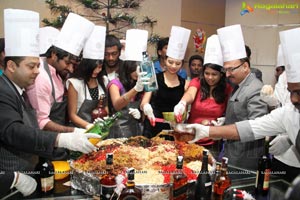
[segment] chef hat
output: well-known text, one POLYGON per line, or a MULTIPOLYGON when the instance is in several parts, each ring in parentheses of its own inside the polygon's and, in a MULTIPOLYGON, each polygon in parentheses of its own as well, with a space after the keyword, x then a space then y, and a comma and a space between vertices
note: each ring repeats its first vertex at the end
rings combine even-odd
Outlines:
POLYGON ((7 57, 12 56, 26 56, 39 57, 39 45, 38 41, 39 25, 39 13, 27 10, 11 9, 4 9, 4 24, 5 46, 5 54, 7 57))
POLYGON ((49 48, 53 45, 59 33, 59 30, 53 27, 47 26, 48 27, 43 27, 39 29, 39 48, 40 54, 45 54, 49 48))
POLYGON ((284 58, 282 50, 282 47, 280 43, 278 46, 277 59, 277 63, 276 67, 283 66, 285 66, 284 58))
POLYGON ((106 33, 106 27, 102 26, 95 26, 90 36, 86 42, 86 43, 83 50, 83 58, 91 59, 100 60, 104 58, 105 41, 106 33))
POLYGON ((76 56, 79 56, 81 51, 82 50, 94 27, 94 23, 86 19, 85 18, 73 13, 69 13, 65 22, 64 23, 59 35, 57 39, 53 45, 64 50, 76 56))
POLYGON ((190 36, 191 30, 182 27, 176 26, 172 26, 169 41, 166 55, 172 58, 182 60, 184 59, 185 53, 187 48, 188 42, 190 36))
POLYGON ((148 31, 144 30, 136 29, 131 29, 126 31, 126 38, 125 55, 125 59, 127 60, 138 61, 142 61, 143 58, 142 53, 147 50, 148 31))
POLYGON ((218 29, 217 30, 218 35, 222 50, 224 62, 235 60, 247 57, 245 47, 242 30, 240 25, 238 24, 239 25, 234 25, 225 27, 218 29))
POLYGON ((285 30, 287 31, 282 31, 279 33, 280 37, 280 41, 282 48, 283 53, 285 62, 285 66, 287 78, 288 83, 299 83, 300 81, 300 42, 299 38, 300 32, 300 28, 294 28, 296 29, 285 30))
POLYGON ((220 66, 223 66, 223 57, 221 48, 219 40, 219 37, 215 34, 211 36, 207 39, 207 40, 204 57, 204 65, 208 63, 216 64, 220 66))

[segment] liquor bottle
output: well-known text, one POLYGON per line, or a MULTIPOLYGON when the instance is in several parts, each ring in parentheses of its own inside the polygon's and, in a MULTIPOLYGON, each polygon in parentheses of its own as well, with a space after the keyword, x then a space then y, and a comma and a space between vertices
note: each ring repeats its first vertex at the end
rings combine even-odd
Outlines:
POLYGON ((38 173, 37 177, 38 187, 42 193, 47 194, 51 193, 53 191, 54 187, 54 173, 55 175, 54 167, 50 160, 40 157, 39 160, 39 162, 36 167, 36 170, 38 173))
POLYGON ((264 155, 261 156, 258 161, 258 167, 256 175, 255 190, 256 195, 260 196, 260 195, 264 196, 268 195, 269 188, 269 184, 271 169, 271 159, 269 153, 269 145, 270 139, 267 135, 265 138, 265 150, 264 155))
POLYGON ((86 131, 86 133, 96 133, 100 135, 101 135, 101 139, 105 139, 108 135, 109 133, 109 129, 117 119, 121 116, 121 112, 116 112, 116 113, 106 119, 102 121, 98 121, 94 123, 94 124, 91 128, 86 131))
POLYGON ((127 175, 128 179, 126 184, 126 188, 123 189, 120 195, 119 200, 141 200, 142 198, 142 191, 136 187, 135 188, 134 175, 135 171, 134 168, 129 168, 127 171, 127 175))
POLYGON ((172 200, 186 200, 187 198, 188 179, 188 178, 184 172, 183 171, 183 156, 179 156, 177 157, 176 170, 172 176, 173 190, 172 200))
POLYGON ((106 169, 102 176, 101 175, 100 184, 100 199, 106 200, 110 200, 112 196, 117 185, 115 180, 116 174, 114 173, 113 162, 113 153, 107 153, 106 156, 106 169))
POLYGON ((220 175, 216 177, 216 179, 214 183, 214 193, 215 199, 223 199, 224 194, 225 190, 229 188, 231 185, 231 180, 228 175, 228 159, 227 157, 223 157, 222 160, 221 170, 220 175))
POLYGON ((202 166, 199 174, 197 178, 195 190, 195 200, 209 200, 211 199, 211 195, 212 187, 211 178, 208 169, 208 157, 209 151, 205 149, 204 151, 203 149, 203 155, 202 166))
POLYGON ((92 115, 92 121, 93 121, 98 118, 104 119, 103 118, 107 116, 108 116, 108 114, 106 110, 105 109, 105 95, 101 95, 97 106, 96 108, 92 110, 91 117, 92 115))
POLYGON ((151 78, 149 80, 149 84, 144 86, 145 91, 147 92, 154 91, 158 89, 158 85, 156 77, 156 75, 153 63, 149 58, 147 52, 143 52, 143 59, 141 63, 141 71, 148 73, 145 75, 147 78, 151 78))

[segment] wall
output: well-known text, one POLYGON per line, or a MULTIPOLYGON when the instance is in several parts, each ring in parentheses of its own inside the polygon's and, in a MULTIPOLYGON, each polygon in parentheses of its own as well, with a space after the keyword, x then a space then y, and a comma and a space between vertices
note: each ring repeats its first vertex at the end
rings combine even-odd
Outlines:
POLYGON ((264 83, 274 85, 275 81, 274 75, 277 56, 277 52, 279 41, 279 31, 293 28, 300 27, 300 0, 289 1, 283 0, 246 0, 247 4, 253 8, 253 12, 248 13, 242 16, 240 14, 243 0, 226 0, 226 9, 225 22, 226 26, 236 24, 241 24, 243 32, 245 43, 249 45, 252 51, 251 62, 252 66, 260 69, 263 73, 263 79, 264 83), (261 8, 262 5, 271 4, 295 6, 293 9, 272 9, 268 10, 257 7, 259 3, 261 8))
POLYGON ((191 30, 191 36, 189 42, 188 47, 185 58, 185 63, 186 61, 185 67, 188 72, 188 63, 189 57, 195 54, 199 54, 203 56, 203 53, 196 51, 194 44, 193 36, 196 32, 197 28, 202 28, 206 34, 206 38, 212 35, 212 34, 216 34, 216 30, 224 26, 225 22, 225 0, 183 0, 182 3, 182 9, 181 26, 182 26, 191 30))

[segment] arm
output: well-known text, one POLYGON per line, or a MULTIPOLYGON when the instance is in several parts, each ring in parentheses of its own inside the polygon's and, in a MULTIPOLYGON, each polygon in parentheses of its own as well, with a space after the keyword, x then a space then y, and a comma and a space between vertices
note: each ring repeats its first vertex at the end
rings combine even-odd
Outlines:
POLYGON ((140 105, 140 110, 141 108, 142 112, 145 104, 149 104, 151 99, 152 93, 153 92, 145 92, 140 105))
POLYGON ((232 125, 220 126, 210 126, 209 131, 209 137, 212 138, 223 138, 233 140, 240 140, 240 138, 238 130, 235 124, 230 124, 232 125))
POLYGON ((77 110, 78 94, 74 87, 72 83, 70 81, 68 89, 68 114, 71 121, 77 126, 83 128, 88 127, 86 126, 90 124, 77 115, 77 110))
POLYGON ((187 105, 188 104, 191 104, 194 100, 197 93, 197 89, 198 90, 196 87, 192 86, 188 87, 187 91, 186 91, 181 99, 181 101, 185 101, 187 105))
POLYGON ((111 98, 114 109, 118 111, 127 106, 131 99, 135 97, 138 92, 133 88, 121 96, 119 87, 115 84, 113 84, 109 87, 109 91, 111 98))

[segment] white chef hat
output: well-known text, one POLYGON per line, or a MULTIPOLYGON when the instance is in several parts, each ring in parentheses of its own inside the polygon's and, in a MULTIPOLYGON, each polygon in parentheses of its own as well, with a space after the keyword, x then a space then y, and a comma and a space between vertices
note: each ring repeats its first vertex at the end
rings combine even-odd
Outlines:
POLYGON ((4 26, 5 48, 5 54, 8 58, 8 56, 26 56, 39 57, 39 45, 38 41, 39 25, 39 13, 27 10, 11 9, 4 9, 4 26))
POLYGON ((235 60, 247 57, 245 47, 242 30, 240 25, 239 24, 225 27, 218 29, 217 30, 218 35, 222 50, 224 62, 235 60))
POLYGON ((283 66, 285 66, 284 55, 283 57, 282 47, 280 43, 278 46, 277 59, 277 63, 276 67, 283 66))
POLYGON ((300 28, 295 28, 288 30, 279 32, 280 37, 280 41, 282 48, 283 53, 285 62, 285 66, 287 78, 287 81, 291 83, 299 83, 300 81, 300 42, 299 38, 300 32, 300 28))
POLYGON ((221 48, 219 40, 219 37, 215 34, 211 36, 207 39, 206 47, 205 48, 204 61, 204 65, 208 63, 216 64, 220 66, 223 66, 223 57, 221 48))
POLYGON ((102 60, 104 57, 105 43, 106 31, 106 27, 102 26, 95 26, 90 36, 86 42, 84 47, 83 50, 83 58, 91 59, 102 60))
POLYGON ((143 57, 142 53, 147 50, 148 31, 144 30, 136 29, 130 29, 126 31, 126 38, 125 55, 125 59, 127 60, 138 61, 142 61, 143 57))
POLYGON ((53 45, 59 33, 59 30, 53 27, 49 26, 45 27, 43 27, 39 29, 39 48, 40 54, 45 54, 49 48, 53 45))
POLYGON ((187 48, 188 42, 190 36, 191 30, 182 27, 176 26, 172 26, 169 40, 168 45, 167 51, 166 55, 172 58, 182 60, 184 59, 185 53, 187 48))
POLYGON ((73 13, 69 13, 58 36, 56 42, 55 40, 54 46, 55 46, 64 50, 78 57, 83 48, 93 29, 95 25, 90 21, 85 18, 73 13))

